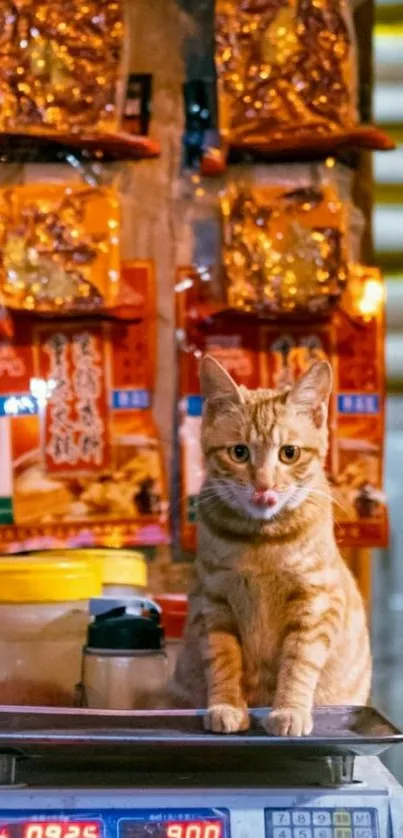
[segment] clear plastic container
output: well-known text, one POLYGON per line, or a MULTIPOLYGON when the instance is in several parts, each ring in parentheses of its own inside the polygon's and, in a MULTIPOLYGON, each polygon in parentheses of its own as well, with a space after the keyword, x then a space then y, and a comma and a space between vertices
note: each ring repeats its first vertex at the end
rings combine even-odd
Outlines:
POLYGON ((30 555, 30 556, 0 558, 0 704, 48 706, 72 706, 75 702, 75 689, 80 676, 81 654, 89 620, 88 603, 90 598, 99 595, 101 590, 100 579, 93 562, 88 561, 30 555))

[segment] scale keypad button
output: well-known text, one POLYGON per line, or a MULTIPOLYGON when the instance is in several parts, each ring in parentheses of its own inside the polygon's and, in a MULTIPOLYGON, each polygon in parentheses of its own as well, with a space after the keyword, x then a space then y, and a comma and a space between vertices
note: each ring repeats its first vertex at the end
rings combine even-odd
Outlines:
POLYGON ((337 811, 333 813, 333 824, 336 826, 350 826, 351 822, 351 813, 347 811, 337 811))
POLYGON ((316 826, 330 826, 332 821, 331 820, 331 813, 326 811, 314 811, 313 814, 313 824, 316 826))
POLYGON ((279 826, 289 826, 291 823, 291 813, 288 811, 281 811, 273 811, 272 816, 272 822, 274 827, 279 826))
POLYGON ((353 825, 358 827, 366 827, 364 826, 371 827, 371 813, 367 811, 360 812, 356 811, 353 814, 353 825))
POLYGON ((292 817, 293 825, 298 826, 307 826, 311 824, 311 813, 308 811, 293 811, 292 817))
POLYGON ((266 809, 266 838, 379 838, 376 810, 372 808, 364 809, 341 809, 332 810, 317 808, 302 808, 278 809, 266 809))
POLYGON ((273 838, 293 838, 292 829, 288 827, 277 827, 273 829, 273 838))

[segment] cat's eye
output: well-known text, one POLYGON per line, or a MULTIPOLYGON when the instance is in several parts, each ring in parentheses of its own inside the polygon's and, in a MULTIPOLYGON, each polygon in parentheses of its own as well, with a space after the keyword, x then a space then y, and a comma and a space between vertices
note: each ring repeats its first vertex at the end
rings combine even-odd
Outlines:
POLYGON ((250 452, 248 446, 243 444, 239 444, 237 445, 231 446, 228 450, 229 455, 234 462, 239 463, 245 463, 249 460, 250 456, 250 452))
POLYGON ((298 461, 300 457, 301 452, 299 447, 294 445, 285 445, 280 448, 279 454, 279 458, 282 463, 290 465, 298 461))

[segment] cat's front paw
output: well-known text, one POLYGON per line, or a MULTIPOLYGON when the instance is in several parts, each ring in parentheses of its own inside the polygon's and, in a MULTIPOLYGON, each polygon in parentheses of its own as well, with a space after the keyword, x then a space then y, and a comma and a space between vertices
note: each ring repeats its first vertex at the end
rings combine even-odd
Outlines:
POLYGON ((298 708, 283 708, 273 710, 268 717, 266 721, 266 728, 269 733, 274 736, 292 736, 297 737, 309 735, 312 731, 313 727, 313 719, 311 711, 298 708))
POLYGON ((233 706, 228 704, 220 704, 209 707, 204 718, 204 725, 206 730, 216 733, 222 733, 226 734, 235 733, 248 729, 249 725, 248 713, 246 708, 233 706))

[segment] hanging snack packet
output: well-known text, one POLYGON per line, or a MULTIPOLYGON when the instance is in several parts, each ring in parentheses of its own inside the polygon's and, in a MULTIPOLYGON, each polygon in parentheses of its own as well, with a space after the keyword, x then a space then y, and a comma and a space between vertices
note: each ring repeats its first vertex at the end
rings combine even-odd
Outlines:
POLYGON ((223 233, 222 263, 228 307, 274 315, 322 314, 328 312, 339 298, 344 288, 347 276, 345 231, 346 227, 346 215, 343 205, 331 187, 322 186, 291 189, 287 190, 280 186, 250 186, 237 183, 230 186, 221 198, 223 233))
POLYGON ((3 0, 0 4, 0 18, 2 37, 2 59, 0 69, 0 92, 1 98, 0 131, 14 133, 60 135, 72 133, 93 135, 116 132, 119 127, 122 108, 122 86, 127 37, 124 31, 124 0, 56 0, 25 0, 12 4, 3 0))
POLYGON ((48 314, 95 311, 113 307, 118 300, 120 272, 119 230, 120 220, 118 195, 113 189, 49 183, 36 183, 0 189, 0 292, 8 308, 48 314))
MULTIPOLYGON (((151 401, 155 372, 155 323, 144 319, 134 323, 110 323, 84 319, 39 324, 15 313, 15 334, 12 341, 0 341, 0 363, 2 370, 0 389, 0 434, 3 444, 0 544, 5 553, 31 549, 98 545, 114 547, 161 543, 167 540, 167 515, 166 484, 160 442, 151 411, 151 401)), ((154 285, 152 267, 143 265, 143 287, 154 285)))
POLYGON ((345 0, 268 0, 216 0, 215 32, 216 46, 215 56, 218 81, 219 123, 222 137, 229 145, 274 153, 278 151, 329 148, 350 138, 359 144, 384 143, 386 138, 371 127, 362 129, 358 124, 355 33, 350 2, 345 0))
POLYGON ((187 181, 180 208, 182 264, 192 263, 200 280, 193 305, 199 306, 205 298, 208 306, 254 313, 266 318, 288 317, 293 320, 305 317, 328 315, 340 299, 346 288, 349 261, 356 261, 359 254, 363 227, 362 215, 351 201, 351 176, 344 166, 336 165, 332 157, 322 164, 298 164, 262 166, 238 166, 220 181, 203 180, 196 175, 187 181))

